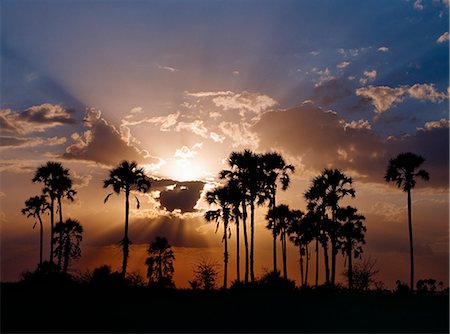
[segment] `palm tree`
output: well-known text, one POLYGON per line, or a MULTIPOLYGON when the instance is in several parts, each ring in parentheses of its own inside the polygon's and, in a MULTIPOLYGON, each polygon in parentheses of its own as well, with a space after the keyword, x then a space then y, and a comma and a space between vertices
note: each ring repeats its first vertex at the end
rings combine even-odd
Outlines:
POLYGON ((287 278, 287 259, 286 238, 288 229, 292 221, 293 217, 299 218, 304 214, 298 210, 291 211, 288 205, 281 204, 269 210, 268 214, 266 215, 266 219, 270 222, 272 220, 273 228, 280 237, 282 250, 283 270, 283 275, 286 280, 287 278))
POLYGON ((339 249, 339 242, 337 232, 339 229, 339 224, 336 218, 336 213, 339 207, 339 201, 349 195, 354 198, 355 194, 355 190, 352 187, 352 178, 345 175, 344 173, 337 169, 324 169, 321 175, 313 179, 312 191, 307 195, 312 200, 321 200, 324 209, 328 208, 328 210, 331 214, 331 220, 325 220, 326 224, 326 230, 330 240, 331 246, 331 285, 335 285, 336 261, 336 256, 339 249))
MULTIPOLYGON (((51 236, 50 240, 54 240, 54 218, 55 200, 58 200, 58 205, 60 216, 60 223, 62 221, 61 198, 66 194, 68 198, 73 200, 72 196, 76 193, 71 189, 72 183, 69 177, 69 171, 63 167, 61 163, 49 161, 44 165, 40 166, 36 171, 34 176, 31 182, 39 182, 44 184, 42 191, 44 195, 49 195, 50 199, 50 210, 51 232, 51 236)), ((53 265, 53 258, 54 254, 53 249, 53 241, 50 244, 50 261, 53 265)))
POLYGON ((55 232, 60 234, 55 239, 56 248, 55 250, 63 255, 64 259, 63 269, 63 273, 67 273, 68 268, 70 260, 78 259, 81 255, 81 251, 80 244, 82 240, 83 228, 81 224, 77 220, 73 219, 67 219, 64 224, 60 222, 56 224, 55 228, 55 232))
POLYGON ((144 263, 148 266, 147 275, 149 281, 149 285, 153 285, 156 284, 161 287, 166 287, 174 285, 172 279, 174 271, 173 262, 175 259, 174 253, 167 239, 163 237, 156 237, 155 241, 151 242, 147 251, 149 256, 144 263))
MULTIPOLYGON (((265 196, 269 201, 269 209, 270 209, 276 206, 276 196, 277 184, 278 178, 281 182, 283 192, 288 188, 290 181, 289 172, 293 173, 296 168, 292 165, 287 165, 281 155, 275 152, 262 154, 261 158, 262 168, 264 177, 263 181, 264 185, 263 185, 266 196, 265 196)), ((273 260, 274 272, 277 272, 276 240, 277 236, 274 229, 272 229, 273 237, 273 260)))
POLYGON ((326 189, 320 175, 313 178, 312 183, 308 190, 305 192, 304 196, 307 202, 307 206, 308 210, 307 214, 308 218, 313 221, 315 227, 314 234, 316 241, 316 245, 315 249, 316 255, 316 265, 315 286, 318 286, 319 253, 319 242, 322 246, 324 251, 325 277, 325 284, 329 285, 330 281, 329 259, 328 254, 328 237, 326 231, 329 222, 328 215, 326 214, 325 191, 326 189))
POLYGON ((224 283, 223 285, 224 289, 227 289, 228 258, 228 245, 227 240, 230 236, 231 233, 229 229, 229 222, 232 218, 231 214, 232 206, 232 200, 230 194, 229 188, 226 186, 218 188, 211 191, 207 192, 206 197, 207 201, 210 205, 213 204, 219 208, 215 210, 210 210, 205 213, 205 219, 208 221, 217 221, 216 232, 219 226, 220 221, 222 221, 224 228, 222 241, 224 242, 224 283))
POLYGON ((300 281, 302 286, 307 285, 308 278, 309 262, 309 243, 314 239, 313 232, 314 227, 313 222, 308 215, 304 215, 301 211, 293 211, 292 221, 288 228, 288 233, 290 241, 294 243, 299 249, 300 265, 300 281), (303 260, 304 256, 306 259, 306 266, 305 271, 303 260))
POLYGON ((242 193, 238 183, 236 179, 231 179, 227 182, 226 186, 228 190, 230 203, 231 204, 232 216, 235 222, 236 230, 236 277, 237 275, 236 281, 240 284, 240 222, 239 220, 241 216, 240 208, 242 201, 242 193))
MULTIPOLYGON (((231 168, 230 170, 221 170, 219 178, 234 182, 236 187, 240 194, 235 200, 240 202, 242 209, 243 237, 244 237, 245 263, 244 282, 249 283, 249 251, 247 227, 247 219, 248 185, 248 172, 244 166, 245 161, 243 152, 232 152, 228 160, 228 163, 231 168)), ((239 203, 235 203, 238 204, 237 210, 239 210, 239 203)), ((239 234, 237 234, 237 238, 239 238, 239 234)))
MULTIPOLYGON (((32 217, 37 218, 40 225, 40 245, 39 262, 39 266, 42 266, 43 260, 43 225, 41 217, 41 214, 46 213, 44 212, 50 209, 50 208, 45 195, 37 196, 31 197, 25 201, 25 208, 22 209, 21 212, 28 217, 32 217)), ((33 229, 35 228, 36 224, 35 222, 33 229)))
POLYGON ((339 233, 340 238, 342 238, 342 247, 341 249, 342 253, 346 255, 348 259, 348 267, 347 274, 349 286, 349 289, 353 289, 353 276, 352 259, 353 257, 358 258, 363 253, 361 244, 365 244, 365 233, 367 229, 363 224, 365 217, 361 215, 357 214, 357 209, 350 206, 345 207, 347 208, 340 208, 337 212, 337 218, 344 223, 340 228, 339 233))
MULTIPOLYGON (((62 199, 65 198, 69 199, 70 201, 74 201, 74 196, 76 192, 72 187, 72 181, 69 176, 69 171, 65 168, 60 178, 58 184, 56 188, 56 197, 58 205, 59 219, 59 223, 63 225, 62 204, 62 199)), ((63 250, 61 247, 57 253, 58 255, 58 268, 61 268, 62 258, 63 254, 63 250)), ((62 240, 62 230, 60 230, 60 237, 62 240)))
MULTIPOLYGON (((132 191, 136 191, 146 193, 150 187, 150 182, 144 172, 143 168, 138 168, 137 163, 135 162, 122 161, 119 166, 110 170, 108 179, 104 180, 104 188, 111 186, 116 194, 120 194, 122 190, 125 194, 125 220, 124 237, 121 242, 123 249, 123 259, 121 275, 125 278, 127 264, 129 253, 129 247, 130 241, 128 237, 129 211, 129 196, 132 191)), ((140 203, 137 197, 135 196, 137 203, 137 207, 139 210, 140 203)), ((104 201, 106 203, 108 199, 113 193, 107 195, 104 201)))
POLYGON ((402 188, 404 192, 407 192, 408 219, 410 252, 410 288, 412 292, 414 289, 414 266, 413 243, 412 220, 411 195, 411 190, 416 186, 416 178, 419 177, 425 181, 429 181, 429 173, 423 169, 419 169, 420 167, 425 161, 423 157, 410 152, 401 153, 395 158, 390 160, 384 178, 386 182, 395 182, 399 188, 402 188))

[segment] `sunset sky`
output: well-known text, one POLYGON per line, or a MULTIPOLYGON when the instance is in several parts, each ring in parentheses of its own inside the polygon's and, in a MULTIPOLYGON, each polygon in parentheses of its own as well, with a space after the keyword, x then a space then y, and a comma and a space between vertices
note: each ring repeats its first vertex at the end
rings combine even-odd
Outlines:
MULTIPOLYGON (((353 178, 357 197, 344 202, 357 208, 366 218, 367 231, 363 259, 377 259, 378 277, 389 288, 394 288, 396 279, 409 280, 409 254, 406 194, 383 179, 389 159, 406 150, 424 156, 430 182, 419 182, 413 192, 413 219, 416 279, 433 278, 448 285, 449 249, 449 0, 327 1, 250 0, 50 1, 1 0, 1 158, 0 165, 1 281, 17 281, 22 271, 34 269, 39 258, 39 234, 32 220, 20 214, 26 199, 40 193, 41 186, 31 182, 35 169, 48 161, 59 161, 69 170, 77 191, 75 202, 64 202, 64 218, 75 218, 83 225, 82 258, 72 266, 72 272, 91 270, 105 263, 119 271, 122 253, 118 243, 123 237, 124 195, 114 196, 105 205, 103 201, 110 190, 101 188, 109 170, 124 159, 137 161, 154 180, 150 193, 140 195, 141 209, 132 204, 129 232, 132 243, 128 272, 145 273, 146 247, 157 235, 166 237, 175 250, 175 282, 178 287, 188 287, 193 265, 203 256, 222 263, 221 233, 215 234, 215 224, 205 223, 203 194, 217 184, 219 171, 227 167, 227 159, 231 151, 280 152, 286 161, 297 167, 288 191, 277 193, 277 202, 305 211, 304 193, 312 178, 326 167, 339 168, 353 178)), ((256 212, 255 268, 257 276, 272 268, 271 232, 265 228, 266 206, 256 212)), ((289 277, 299 280, 298 250, 289 244, 289 277)), ((233 233, 230 240, 230 281, 235 278, 235 243, 233 233)), ((48 256, 49 216, 44 216, 44 256, 48 256)), ((339 254, 338 280, 342 282, 343 258, 339 254)))

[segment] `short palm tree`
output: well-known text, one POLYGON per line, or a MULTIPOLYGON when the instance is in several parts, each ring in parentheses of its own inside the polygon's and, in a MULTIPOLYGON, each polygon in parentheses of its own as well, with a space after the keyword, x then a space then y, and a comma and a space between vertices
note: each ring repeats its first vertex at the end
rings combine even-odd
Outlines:
POLYGON ((357 209, 348 205, 347 207, 338 209, 337 214, 337 219, 343 222, 339 230, 339 236, 342 240, 341 249, 342 253, 346 255, 348 260, 348 268, 347 273, 349 289, 353 289, 353 272, 352 261, 353 257, 357 258, 360 257, 363 251, 361 245, 365 243, 365 236, 366 228, 363 223, 365 217, 357 213, 357 209))
POLYGON ((151 242, 147 251, 149 256, 144 263, 148 266, 147 272, 147 276, 149 280, 149 285, 157 285, 164 287, 173 286, 172 278, 174 271, 173 262, 175 259, 174 253, 167 239, 163 237, 156 237, 155 241, 151 242))
POLYGON ((82 240, 83 228, 81 224, 77 220, 73 219, 68 219, 63 223, 57 223, 55 227, 55 231, 58 235, 55 239, 56 248, 55 251, 62 254, 64 260, 63 267, 63 273, 67 272, 69 266, 70 260, 74 260, 81 257, 81 251, 80 244, 82 240))
POLYGON ((412 292, 414 288, 414 266, 413 243, 412 220, 411 195, 411 190, 416 186, 416 178, 420 178, 425 181, 429 181, 429 173, 423 169, 419 169, 420 167, 425 161, 423 157, 410 152, 400 153, 396 158, 390 159, 384 178, 386 182, 395 182, 397 186, 407 193, 408 222, 409 232, 410 254, 410 288, 412 292))
MULTIPOLYGON (((108 179, 104 180, 104 188, 111 186, 116 194, 120 194, 121 191, 125 193, 125 220, 124 237, 121 242, 123 250, 123 256, 122 269, 121 273, 123 277, 125 277, 128 258, 130 241, 128 237, 129 213, 129 196, 132 191, 136 191, 146 193, 150 188, 150 182, 148 178, 145 174, 143 168, 138 168, 137 163, 135 162, 122 161, 117 167, 110 170, 108 179)), ((137 203, 137 207, 139 210, 140 203, 137 197, 135 196, 137 203)), ((104 201, 106 203, 108 199, 113 193, 107 195, 104 201)))
MULTIPOLYGON (((32 217, 37 218, 40 226, 40 245, 39 262, 39 266, 42 266, 43 260, 43 225, 41 215, 47 211, 50 210, 49 203, 48 204, 45 194, 40 196, 36 196, 32 197, 25 201, 25 208, 22 209, 21 212, 28 217, 32 217)), ((33 229, 35 228, 36 224, 35 222, 33 229)))

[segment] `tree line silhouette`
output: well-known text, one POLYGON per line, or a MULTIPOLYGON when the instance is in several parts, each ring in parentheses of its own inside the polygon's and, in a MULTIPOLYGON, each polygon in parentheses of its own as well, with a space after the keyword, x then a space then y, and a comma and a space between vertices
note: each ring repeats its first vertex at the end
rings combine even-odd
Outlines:
MULTIPOLYGON (((248 150, 232 152, 228 159, 228 168, 218 172, 222 184, 206 193, 206 200, 211 208, 204 213, 205 221, 216 222, 216 233, 222 225, 223 261, 223 288, 228 289, 228 269, 229 255, 228 240, 234 233, 236 241, 236 280, 233 284, 252 285, 257 281, 255 275, 255 208, 267 205, 266 227, 272 233, 273 269, 265 278, 282 278, 277 263, 277 244, 281 250, 283 280, 288 281, 287 264, 287 245, 290 241, 298 248, 300 279, 300 286, 309 286, 310 261, 313 254, 315 261, 314 287, 319 285, 319 262, 322 255, 325 276, 323 285, 336 287, 336 259, 339 253, 346 259, 347 267, 344 272, 350 289, 354 289, 355 275, 360 281, 361 267, 353 268, 353 259, 361 257, 366 234, 365 217, 354 207, 340 204, 346 198, 354 198, 356 194, 351 177, 344 174, 341 170, 325 168, 319 175, 313 177, 303 196, 306 202, 306 212, 290 208, 285 204, 277 204, 276 197, 278 188, 284 191, 289 187, 295 167, 287 163, 279 153, 273 152, 258 154, 248 150), (244 244, 244 275, 241 281, 240 263, 241 259, 241 236, 244 244), (235 230, 232 234, 232 223, 235 230)), ((32 182, 42 184, 42 193, 26 200, 22 213, 28 217, 34 217, 39 225, 40 242, 38 271, 51 269, 66 275, 71 262, 81 257, 80 245, 83 238, 83 227, 76 219, 68 218, 64 221, 62 199, 73 201, 76 194, 69 172, 61 163, 50 161, 36 169, 32 182), (50 252, 48 261, 43 261, 43 216, 46 212, 50 214, 50 252), (59 215, 55 224, 55 214, 59 215)), ((105 204, 113 193, 125 195, 124 237, 120 242, 122 250, 122 265, 120 276, 125 279, 131 242, 128 236, 130 196, 135 197, 138 210, 140 203, 136 193, 147 193, 151 187, 150 179, 136 162, 123 161, 109 172, 109 177, 103 181, 103 188, 112 188, 113 192, 104 199, 105 204)), ((420 167, 426 159, 408 151, 389 160, 384 178, 386 182, 393 182, 407 194, 408 219, 410 252, 410 290, 414 290, 414 268, 411 202, 411 190, 415 187, 417 179, 429 180, 429 173, 420 167)), ((146 261, 148 285, 163 287, 174 287, 173 276, 175 255, 167 239, 159 236, 149 244, 146 261)), ((192 288, 202 286, 206 289, 213 287, 218 272, 210 263, 203 261, 194 269, 194 280, 190 282, 192 288)), ((426 286, 426 281, 421 281, 422 286, 426 286)), ((376 273, 371 266, 369 272, 376 273)))

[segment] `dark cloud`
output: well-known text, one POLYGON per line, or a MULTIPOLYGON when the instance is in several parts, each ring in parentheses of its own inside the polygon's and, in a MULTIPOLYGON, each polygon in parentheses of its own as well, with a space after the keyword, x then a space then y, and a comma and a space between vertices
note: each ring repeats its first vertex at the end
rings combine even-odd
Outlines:
POLYGON ((20 134, 26 134, 34 132, 44 132, 46 129, 66 124, 73 124, 77 121, 73 118, 74 110, 66 109, 61 106, 47 103, 41 105, 33 106, 21 112, 14 111, 10 109, 2 109, 0 113, 0 129, 5 132, 20 134))
POLYGON ((347 122, 335 113, 331 112, 326 112, 310 103, 306 103, 296 108, 264 114, 262 118, 252 129, 258 133, 260 140, 260 149, 280 149, 294 156, 301 157, 306 168, 319 171, 325 167, 331 167, 354 171, 368 181, 383 182, 384 173, 389 159, 404 151, 410 151, 424 156, 427 160, 423 167, 429 170, 431 177, 429 185, 439 187, 448 188, 448 148, 449 139, 448 128, 434 128, 419 131, 415 134, 406 137, 386 139, 376 134, 369 127, 354 128, 346 126, 347 122))
POLYGON ((62 157, 70 159, 90 160, 111 166, 117 165, 120 161, 125 160, 135 161, 148 164, 157 163, 158 159, 150 156, 145 150, 139 150, 137 147, 128 145, 123 139, 121 135, 114 126, 108 123, 101 115, 100 110, 90 109, 86 112, 85 125, 88 129, 81 135, 77 133, 72 134, 72 139, 76 142, 68 147, 62 157))
MULTIPOLYGON (((145 244, 155 239, 156 235, 167 238, 172 246, 179 247, 206 247, 210 244, 207 236, 198 230, 200 227, 205 225, 206 223, 202 216, 196 217, 192 217, 183 215, 169 214, 152 218, 131 219, 129 227, 129 237, 133 244, 145 244)), ((103 246, 106 245, 116 244, 123 239, 123 226, 118 225, 117 227, 110 231, 101 235, 95 240, 94 244, 103 246)))
POLYGON ((173 190, 169 189, 161 192, 160 197, 160 202, 167 210, 172 211, 179 208, 182 212, 191 212, 195 211, 194 207, 200 197, 201 192, 204 186, 204 183, 200 181, 194 181, 190 182, 177 183, 173 190))

